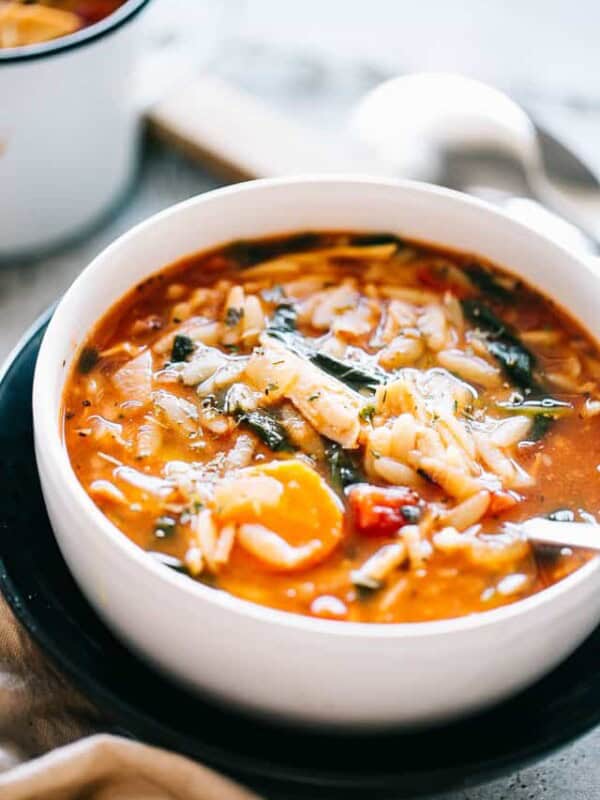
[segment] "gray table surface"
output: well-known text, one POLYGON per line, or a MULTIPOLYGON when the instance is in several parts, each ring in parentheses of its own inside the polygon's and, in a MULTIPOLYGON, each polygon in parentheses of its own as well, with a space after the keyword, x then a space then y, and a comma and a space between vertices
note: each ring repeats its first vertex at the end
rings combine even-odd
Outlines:
MULTIPOLYGON (((136 222, 173 203, 217 186, 219 182, 200 167, 153 141, 145 141, 138 179, 125 203, 84 239, 46 257, 0 266, 0 358, 6 356, 30 323, 61 294, 85 265, 108 243, 136 222)), ((257 0, 248 4, 258 12, 245 21, 245 39, 226 42, 216 67, 218 71, 275 101, 283 108, 316 124, 331 127, 360 93, 396 68, 361 52, 359 61, 350 59, 342 44, 339 48, 345 69, 334 68, 320 56, 290 53, 289 42, 282 51, 279 40, 285 21, 267 17, 274 30, 268 30, 263 18, 275 4, 257 0), (257 41, 257 29, 262 33, 262 41, 257 41)), ((483 787, 444 795, 446 800, 590 800, 600 796, 600 728, 540 763, 483 787)), ((572 63, 569 69, 570 84, 564 84, 564 73, 551 85, 557 87, 557 93, 549 96, 548 81, 533 88, 528 74, 516 77, 494 62, 481 72, 488 78, 504 78, 508 86, 521 76, 521 96, 559 124, 567 124, 571 133, 579 129, 581 147, 591 149, 597 139, 600 86, 582 83, 572 63)), ((557 6, 557 2, 543 4, 551 22, 556 22, 557 6)), ((596 21, 600 23, 600 5, 581 2, 581 6, 593 10, 596 21)), ((536 1, 527 3, 530 16, 541 3, 536 1)), ((334 47, 335 42, 319 42, 321 50, 334 47)), ((431 2, 422 2, 424 15, 430 12, 431 2)), ((357 3, 349 3, 350 10, 356 15, 357 3)), ((467 2, 471 12, 477 7, 473 2, 467 2)), ((414 68, 415 64, 408 58, 405 63, 414 68)), ((495 13, 499 12, 500 4, 494 3, 495 13)), ((390 12, 392 4, 382 4, 390 12)), ((295 18, 296 28, 302 20, 295 18)))

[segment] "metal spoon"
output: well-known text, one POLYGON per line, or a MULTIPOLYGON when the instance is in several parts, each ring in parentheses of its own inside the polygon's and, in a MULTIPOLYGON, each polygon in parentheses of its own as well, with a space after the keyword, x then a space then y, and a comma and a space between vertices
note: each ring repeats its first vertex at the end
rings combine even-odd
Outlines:
POLYGON ((596 242, 600 241, 600 179, 575 154, 538 129, 524 110, 501 91, 475 80, 446 73, 417 73, 388 80, 369 92, 357 106, 352 119, 354 133, 377 160, 387 163, 398 174, 430 179, 440 168, 444 152, 493 150, 509 156, 520 168, 530 194, 581 229, 596 242))
POLYGON ((507 532, 519 533, 533 543, 560 547, 581 548, 591 550, 600 551, 600 525, 578 522, 563 522, 550 520, 542 518, 533 518, 521 523, 505 523, 504 527, 507 532))

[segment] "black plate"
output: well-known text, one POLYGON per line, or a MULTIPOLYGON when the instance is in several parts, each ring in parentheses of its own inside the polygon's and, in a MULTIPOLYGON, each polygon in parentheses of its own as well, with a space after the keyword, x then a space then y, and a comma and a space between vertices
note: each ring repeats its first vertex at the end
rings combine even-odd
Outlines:
MULTIPOLYGON (((43 505, 33 453, 30 397, 34 364, 48 315, 35 327, 9 363, 0 380, 0 586, 19 619, 45 651, 82 691, 113 719, 117 731, 190 755, 235 777, 271 798, 345 798, 394 799, 475 785, 551 753, 600 721, 600 628, 595 632, 568 661, 531 689, 491 711, 457 724, 416 734, 396 733, 356 737, 333 736, 285 729, 234 714, 200 700, 166 681, 122 647, 95 615, 75 585, 55 543, 43 505)), ((498 659, 511 658, 510 652, 497 652, 498 659)))

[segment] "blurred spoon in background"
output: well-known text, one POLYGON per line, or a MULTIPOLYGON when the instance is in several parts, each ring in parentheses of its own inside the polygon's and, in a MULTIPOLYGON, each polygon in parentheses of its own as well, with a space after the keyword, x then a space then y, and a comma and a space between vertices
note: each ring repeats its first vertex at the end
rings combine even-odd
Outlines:
POLYGON ((155 134, 231 179, 261 178, 309 172, 356 172, 427 180, 472 194, 502 206, 510 214, 566 246, 586 254, 597 252, 600 239, 600 182, 575 154, 535 126, 526 113, 502 92, 471 79, 444 73, 416 73, 386 81, 364 96, 352 113, 350 125, 336 134, 309 129, 282 114, 256 96, 214 76, 196 74, 192 80, 171 91, 149 110, 149 120, 155 134))
MULTIPOLYGON (((548 134, 540 131, 522 108, 501 91, 473 79, 446 73, 417 73, 388 80, 367 94, 359 103, 352 116, 351 129, 373 158, 387 164, 395 173, 433 180, 443 171, 446 158, 456 154, 500 154, 516 163, 524 180, 526 193, 585 232, 595 245, 600 241, 600 180, 574 153, 548 134)), ((530 199, 528 206, 519 209, 540 225, 541 210, 534 210, 530 199)), ((570 231, 571 236, 577 238, 577 231, 570 231)))

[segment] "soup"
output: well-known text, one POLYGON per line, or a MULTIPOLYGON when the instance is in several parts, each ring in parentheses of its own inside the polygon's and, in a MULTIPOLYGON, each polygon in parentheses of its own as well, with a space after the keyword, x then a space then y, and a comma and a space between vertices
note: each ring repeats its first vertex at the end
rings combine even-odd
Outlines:
POLYGON ((593 445, 600 432, 600 353, 587 334, 548 299, 499 268, 474 257, 402 240, 394 235, 333 232, 239 242, 186 259, 145 280, 111 309, 90 334, 67 383, 64 398, 64 435, 72 466, 85 490, 114 525, 158 562, 219 590, 278 609, 330 619, 386 623, 435 620, 481 612, 536 593, 574 571, 591 556, 583 551, 532 548, 509 524, 542 515, 557 519, 594 520, 600 509, 599 457, 593 445))
POLYGON ((47 41, 73 33, 82 28, 93 24, 112 14, 126 0, 42 0, 31 2, 31 0, 0 0, 0 48, 9 48, 29 45, 47 41))

